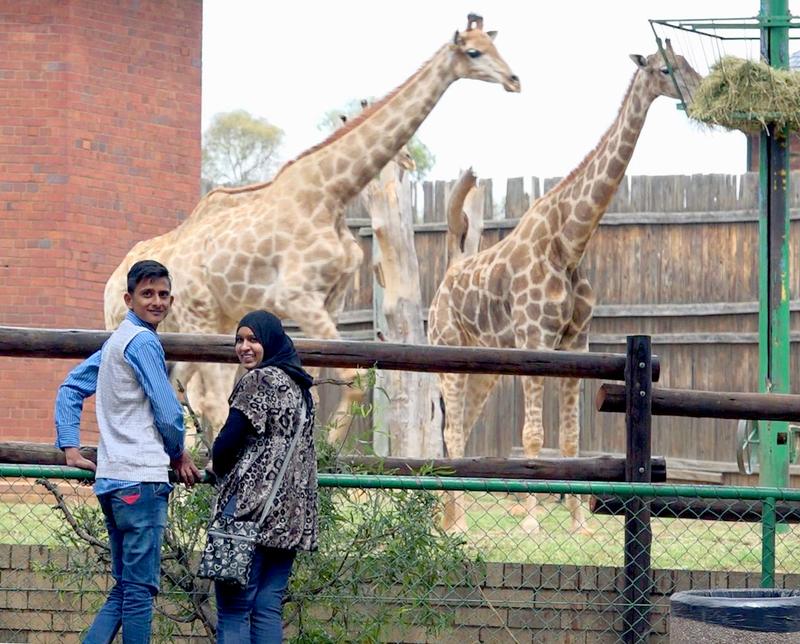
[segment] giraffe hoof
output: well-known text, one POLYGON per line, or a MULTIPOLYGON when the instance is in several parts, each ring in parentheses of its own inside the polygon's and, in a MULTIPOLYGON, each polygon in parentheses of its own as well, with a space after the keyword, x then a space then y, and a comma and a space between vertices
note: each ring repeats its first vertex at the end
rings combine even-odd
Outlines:
POLYGON ((540 529, 540 525, 538 521, 535 516, 530 515, 525 519, 524 519, 521 525, 522 529, 529 535, 535 535, 539 533, 540 529))
POLYGON ((515 504, 510 508, 509 513, 512 516, 520 518, 527 517, 529 513, 527 509, 524 505, 520 504, 515 504))
POLYGON ((590 526, 586 524, 581 525, 573 526, 571 530, 572 533, 577 535, 589 537, 593 536, 595 531, 590 526))
POLYGON ((530 512, 533 516, 540 517, 546 514, 547 510, 543 505, 537 504, 530 512))
POLYGON ((467 533, 467 525, 465 517, 453 516, 452 509, 446 508, 442 514, 441 529, 448 534, 467 533))

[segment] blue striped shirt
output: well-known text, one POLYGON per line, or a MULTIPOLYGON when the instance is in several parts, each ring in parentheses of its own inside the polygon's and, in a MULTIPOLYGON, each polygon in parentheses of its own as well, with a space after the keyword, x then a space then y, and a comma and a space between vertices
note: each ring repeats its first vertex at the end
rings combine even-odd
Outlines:
MULTIPOLYGON (((132 368, 138 381, 151 403, 155 426, 162 438, 166 452, 172 460, 178 458, 183 453, 184 439, 183 410, 169 381, 163 348, 153 328, 135 315, 132 311, 128 311, 126 318, 135 325, 150 329, 154 333, 138 333, 125 348, 124 357, 132 368)), ((102 347, 70 372, 58 390, 55 403, 56 447, 80 447, 80 421, 85 399, 96 392, 98 375, 102 352, 102 347)), ((94 488, 97 495, 133 485, 137 482, 112 479, 97 479, 94 488)))

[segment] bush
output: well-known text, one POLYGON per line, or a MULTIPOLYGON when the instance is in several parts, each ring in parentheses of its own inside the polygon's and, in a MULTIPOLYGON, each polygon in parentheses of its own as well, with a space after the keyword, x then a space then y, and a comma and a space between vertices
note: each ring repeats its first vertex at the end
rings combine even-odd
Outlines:
MULTIPOLYGON (((469 562, 460 537, 448 535, 440 529, 441 501, 435 492, 382 490, 365 491, 342 488, 319 488, 320 547, 316 553, 299 553, 293 570, 284 615, 290 642, 307 644, 350 641, 375 642, 386 629, 415 626, 435 635, 451 623, 452 614, 436 603, 458 579, 462 579, 469 562)), ((199 551, 203 546, 213 490, 205 484, 189 490, 178 485, 170 498, 169 519, 162 551, 162 592, 156 602, 153 642, 168 642, 189 626, 213 639, 216 628, 211 583, 195 576, 199 551)), ((106 595, 98 592, 97 577, 107 573, 109 564, 107 537, 100 507, 83 504, 71 507, 62 496, 56 483, 41 480, 57 500, 56 509, 67 517, 57 537, 73 553, 65 567, 50 563, 41 568, 60 586, 76 590, 79 594, 98 593, 93 608, 99 608, 106 595)), ((322 436, 318 441, 319 471, 345 471, 322 436)))

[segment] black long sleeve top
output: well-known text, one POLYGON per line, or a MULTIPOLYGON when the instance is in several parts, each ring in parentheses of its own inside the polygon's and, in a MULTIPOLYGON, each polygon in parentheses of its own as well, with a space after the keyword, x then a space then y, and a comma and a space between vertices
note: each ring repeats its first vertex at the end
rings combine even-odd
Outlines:
POLYGON ((214 473, 221 479, 227 475, 234 467, 244 448, 251 438, 255 437, 256 432, 250 420, 239 409, 231 408, 227 419, 214 442, 212 449, 212 460, 214 473))

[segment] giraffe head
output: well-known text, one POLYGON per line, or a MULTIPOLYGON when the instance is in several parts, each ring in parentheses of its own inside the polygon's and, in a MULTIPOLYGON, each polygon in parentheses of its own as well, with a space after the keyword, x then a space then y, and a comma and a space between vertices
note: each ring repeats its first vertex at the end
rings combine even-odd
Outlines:
POLYGON ((666 96, 670 98, 681 99, 690 104, 695 91, 702 80, 702 76, 696 72, 684 57, 675 53, 669 39, 666 39, 666 47, 647 57, 637 54, 631 54, 630 57, 639 68, 641 73, 646 74, 648 81, 647 86, 653 97, 666 96))
POLYGON ((451 48, 455 56, 455 69, 459 78, 468 78, 498 83, 502 85, 507 92, 520 92, 520 80, 511 70, 508 65, 499 54, 493 43, 497 31, 483 32, 483 18, 475 14, 468 14, 468 28, 462 32, 456 31, 451 44, 451 48))

